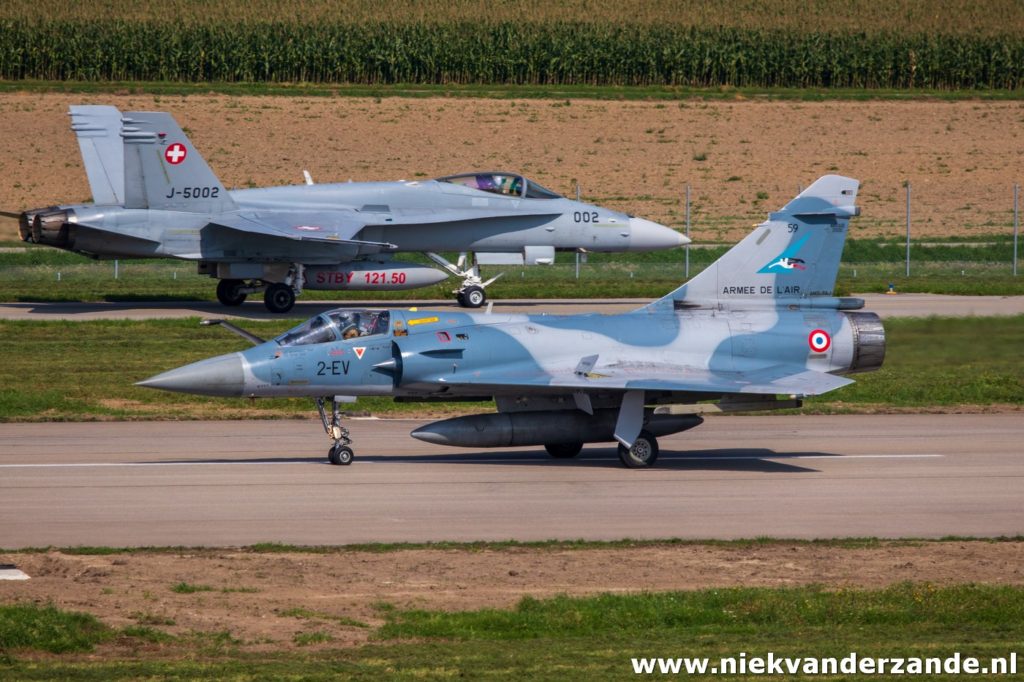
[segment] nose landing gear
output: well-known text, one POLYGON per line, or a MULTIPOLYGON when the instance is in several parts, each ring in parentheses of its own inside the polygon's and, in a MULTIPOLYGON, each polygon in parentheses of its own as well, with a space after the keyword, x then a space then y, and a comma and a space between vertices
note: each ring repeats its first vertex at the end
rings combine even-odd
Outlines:
POLYGON ((325 398, 316 398, 315 402, 325 431, 333 443, 328 452, 328 460, 333 465, 350 465, 354 458, 354 451, 350 446, 352 441, 349 435, 349 430, 341 425, 341 414, 338 401, 331 397, 331 416, 329 421, 325 407, 325 398))
POLYGON ((480 308, 488 301, 484 289, 504 274, 500 272, 497 276, 485 281, 481 278, 479 266, 473 254, 461 253, 455 265, 435 252, 424 252, 426 256, 453 275, 464 279, 459 289, 455 290, 456 300, 461 307, 472 308, 480 308))

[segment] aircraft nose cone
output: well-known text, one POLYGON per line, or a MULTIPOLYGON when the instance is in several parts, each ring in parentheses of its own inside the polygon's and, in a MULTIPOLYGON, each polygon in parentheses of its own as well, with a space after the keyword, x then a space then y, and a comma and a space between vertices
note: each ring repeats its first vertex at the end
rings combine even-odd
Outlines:
POLYGON ((243 395, 245 375, 242 357, 238 352, 211 358, 173 369, 136 383, 139 386, 169 391, 215 396, 236 397, 243 395))
POLYGON ((629 219, 630 229, 630 249, 638 251, 655 250, 676 247, 689 243, 690 239, 671 228, 642 218, 633 217, 629 219))

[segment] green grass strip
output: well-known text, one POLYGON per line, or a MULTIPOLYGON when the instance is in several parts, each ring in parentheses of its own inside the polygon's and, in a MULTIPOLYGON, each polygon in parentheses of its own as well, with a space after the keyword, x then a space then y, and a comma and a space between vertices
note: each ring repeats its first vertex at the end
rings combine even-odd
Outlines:
MULTIPOLYGON (((859 657, 945 657, 957 653, 984 661, 1020 650, 1024 635, 1024 587, 963 584, 942 587, 918 583, 902 583, 882 589, 736 588, 661 593, 605 594, 588 597, 523 598, 514 608, 462 611, 406 610, 380 605, 385 624, 377 630, 374 645, 336 649, 327 627, 297 634, 292 642, 300 647, 295 653, 241 651, 236 639, 215 647, 207 635, 172 641, 174 655, 151 660, 128 660, 115 654, 95 660, 69 658, 0 662, 0 678, 21 680, 228 679, 378 680, 383 679, 609 680, 634 677, 631 657, 708 657, 715 665, 721 657, 779 656, 841 658, 855 651, 859 657)), ((148 642, 162 641, 152 633, 139 632, 139 639, 148 642)), ((740 675, 724 679, 757 679, 740 675)))
POLYGON ((59 610, 52 606, 39 606, 31 604, 0 605, 0 657, 7 651, 27 649, 56 653, 89 651, 97 644, 113 637, 113 631, 89 614, 59 610))
MULTIPOLYGON (((187 363, 249 347, 246 342, 215 327, 199 327, 197 318, 136 321, 0 321, 0 338, 5 339, 6 361, 0 365, 0 421, 53 421, 109 419, 196 419, 309 417, 314 414, 309 399, 224 399, 154 391, 134 386, 134 382, 187 363)), ((1024 316, 1015 317, 896 319, 886 320, 887 356, 881 371, 856 375, 856 384, 808 401, 804 409, 821 412, 860 409, 923 409, 961 405, 1024 405, 1024 363, 1020 363, 1020 339, 1024 337, 1024 316)), ((424 408, 419 403, 395 403, 388 398, 361 398, 354 409, 380 415, 414 414, 424 408)), ((283 319, 263 322, 247 321, 239 324, 264 338, 270 338, 298 321, 283 319)), ((494 409, 490 403, 430 404, 431 413, 494 409)))
POLYGON ((388 621, 377 633, 381 639, 404 639, 418 637, 465 640, 516 640, 542 638, 596 637, 629 630, 648 633, 684 631, 691 635, 723 631, 755 633, 767 628, 859 628, 954 627, 964 624, 995 626, 1006 624, 1019 632, 1024 631, 1024 588, 1015 586, 961 585, 946 587, 904 582, 882 590, 833 590, 820 587, 707 589, 698 591, 630 594, 604 594, 592 597, 559 596, 548 599, 523 598, 514 609, 487 609, 459 612, 417 610, 388 611, 388 621))

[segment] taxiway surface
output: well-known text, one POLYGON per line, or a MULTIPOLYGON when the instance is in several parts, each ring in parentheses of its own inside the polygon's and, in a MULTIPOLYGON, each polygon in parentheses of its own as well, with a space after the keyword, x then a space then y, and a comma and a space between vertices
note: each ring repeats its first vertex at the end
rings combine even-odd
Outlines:
MULTIPOLYGON (((215 302, 36 302, 0 303, 0 319, 44 320, 145 319, 194 317, 221 317, 245 319, 273 319, 281 316, 267 311, 258 295, 238 308, 227 308, 215 302)), ((1024 296, 951 296, 927 294, 856 294, 866 302, 864 309, 875 312, 882 317, 967 316, 1015 315, 1024 314, 1024 296)), ((565 314, 588 312, 619 313, 636 309, 652 299, 510 299, 495 301, 494 310, 499 312, 565 314)), ((365 300, 321 301, 299 300, 287 318, 306 318, 336 307, 417 308, 436 310, 462 310, 451 300, 387 301, 365 300)))
POLYGON ((714 417, 695 430, 661 439, 662 456, 653 470, 625 470, 611 447, 592 444, 576 460, 551 460, 539 447, 478 451, 430 446, 407 437, 420 420, 351 420, 358 460, 350 467, 333 467, 323 459, 327 444, 318 422, 294 421, 0 424, 0 547, 99 545, 113 546, 242 545, 255 543, 336 544, 401 541, 662 538, 820 538, 857 536, 914 537, 1018 535, 1024 533, 1024 420, 1020 415, 885 415, 714 417))

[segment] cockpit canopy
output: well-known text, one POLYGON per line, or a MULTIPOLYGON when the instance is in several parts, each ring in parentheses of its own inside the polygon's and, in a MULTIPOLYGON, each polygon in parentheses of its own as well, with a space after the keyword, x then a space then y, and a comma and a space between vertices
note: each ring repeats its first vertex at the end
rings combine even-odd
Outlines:
POLYGON ((336 309, 312 318, 276 338, 275 341, 282 346, 296 346, 318 344, 367 336, 387 334, 390 328, 390 312, 385 310, 363 309, 336 309))
POLYGON ((518 174, 499 172, 478 172, 448 176, 437 178, 437 182, 446 182, 463 186, 482 191, 506 196, 536 199, 551 199, 562 198, 560 195, 518 174))

